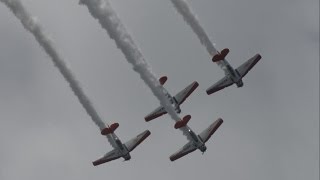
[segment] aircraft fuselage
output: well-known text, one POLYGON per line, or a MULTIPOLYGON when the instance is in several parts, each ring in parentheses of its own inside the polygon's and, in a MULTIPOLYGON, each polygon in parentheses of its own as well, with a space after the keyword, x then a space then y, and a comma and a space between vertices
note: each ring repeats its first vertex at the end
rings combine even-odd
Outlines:
POLYGON ((122 156, 124 159, 126 161, 131 159, 131 156, 127 148, 121 141, 113 132, 112 135, 112 136, 115 143, 118 147, 122 155, 122 156))
POLYGON ((190 128, 188 128, 188 132, 190 135, 193 141, 193 143, 200 151, 204 153, 205 152, 207 148, 205 144, 200 137, 195 134, 190 128))
POLYGON ((169 101, 172 105, 174 108, 176 112, 176 113, 180 114, 181 113, 181 109, 180 106, 175 98, 173 97, 172 97, 167 91, 166 96, 169 100, 169 101))
POLYGON ((227 75, 237 86, 238 87, 242 87, 243 85, 242 77, 240 76, 239 72, 235 69, 228 63, 225 67, 226 67, 225 70, 226 77, 227 75))

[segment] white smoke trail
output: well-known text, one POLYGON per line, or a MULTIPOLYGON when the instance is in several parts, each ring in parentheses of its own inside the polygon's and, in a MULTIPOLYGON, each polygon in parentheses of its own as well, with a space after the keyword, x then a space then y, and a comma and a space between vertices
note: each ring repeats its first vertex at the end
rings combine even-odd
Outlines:
POLYGON ((87 112, 91 117, 94 122, 101 130, 105 128, 105 124, 101 119, 93 106, 88 98, 84 93, 82 89, 70 70, 65 63, 64 60, 57 51, 54 46, 52 40, 48 36, 43 30, 36 20, 36 18, 31 16, 26 10, 20 0, 0 0, 2 2, 10 9, 21 22, 26 30, 32 33, 40 45, 51 58, 54 64, 59 70, 65 79, 69 84, 74 93, 78 98, 80 102, 87 112))
MULTIPOLYGON (((192 10, 188 4, 185 0, 171 0, 171 1, 173 4, 178 13, 180 13, 183 17, 183 18, 192 29, 199 39, 201 43, 201 44, 205 46, 207 51, 211 57, 215 55, 218 51, 216 49, 208 36, 201 25, 200 24, 196 16, 192 11, 192 10)), ((226 61, 218 61, 217 64, 223 69, 228 62, 226 61)))
POLYGON ((119 18, 108 0, 80 0, 80 4, 85 4, 92 16, 98 20, 102 27, 106 30, 109 35, 111 39, 115 40, 117 47, 122 51, 126 58, 128 62, 132 64, 133 68, 140 76, 142 80, 146 83, 153 93, 158 99, 160 103, 166 110, 173 120, 178 121, 180 119, 173 107, 165 96, 165 89, 162 87, 153 73, 150 66, 143 56, 140 50, 134 42, 132 38, 119 18))

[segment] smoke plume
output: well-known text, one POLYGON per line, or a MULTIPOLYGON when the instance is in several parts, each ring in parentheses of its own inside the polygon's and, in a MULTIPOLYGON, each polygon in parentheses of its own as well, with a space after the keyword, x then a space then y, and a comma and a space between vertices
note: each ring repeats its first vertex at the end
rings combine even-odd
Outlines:
POLYGON ((162 87, 153 73, 150 66, 143 56, 139 48, 134 42, 132 38, 113 9, 111 5, 108 0, 81 0, 79 4, 85 4, 92 16, 98 20, 102 27, 106 30, 112 40, 113 39, 116 43, 117 47, 121 50, 129 63, 132 64, 134 71, 139 74, 141 79, 146 83, 151 90, 153 94, 157 97, 161 104, 166 110, 173 120, 178 121, 180 119, 173 107, 165 96, 165 89, 162 87))
MULTIPOLYGON (((178 13, 180 13, 187 24, 191 27, 193 31, 197 36, 203 46, 205 46, 207 51, 211 57, 218 53, 218 52, 216 49, 208 36, 201 25, 200 24, 196 16, 192 11, 188 4, 185 0, 171 0, 171 1, 173 4, 178 13)), ((217 63, 221 68, 225 68, 223 67, 229 62, 223 61, 218 61, 217 63)))
POLYGON ((105 126, 104 122, 101 119, 93 106, 88 98, 84 93, 81 87, 78 82, 75 78, 62 57, 57 51, 54 46, 52 41, 47 34, 46 35, 41 26, 38 23, 35 17, 32 17, 26 10, 20 0, 0 0, 2 2, 7 6, 22 23, 25 29, 32 33, 37 41, 40 45, 51 58, 54 64, 59 70, 65 79, 69 84, 74 93, 78 98, 80 102, 92 119, 97 126, 102 130, 105 126))

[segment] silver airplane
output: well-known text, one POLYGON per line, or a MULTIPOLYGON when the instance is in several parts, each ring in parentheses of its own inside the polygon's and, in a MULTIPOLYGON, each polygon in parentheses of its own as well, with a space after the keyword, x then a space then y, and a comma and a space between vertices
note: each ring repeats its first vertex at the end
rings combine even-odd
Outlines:
POLYGON ((214 133, 220 126, 223 122, 224 121, 220 118, 213 123, 206 129, 198 135, 195 134, 187 124, 191 118, 191 116, 190 115, 186 115, 183 119, 177 122, 176 123, 174 127, 176 128, 174 129, 182 129, 185 134, 187 135, 189 142, 186 144, 179 150, 175 153, 170 156, 170 161, 174 161, 198 149, 203 153, 207 150, 207 148, 205 144, 214 133))
POLYGON ((216 54, 212 59, 213 62, 219 62, 224 64, 223 67, 226 76, 213 85, 206 90, 207 94, 209 95, 235 83, 238 87, 242 87, 243 83, 242 79, 252 68, 261 58, 261 54, 257 54, 244 63, 236 69, 233 68, 225 59, 225 58, 229 52, 229 49, 226 48, 221 51, 221 53, 216 54))
POLYGON ((114 123, 110 126, 109 126, 101 131, 102 135, 106 136, 109 142, 114 149, 111 151, 107 153, 101 158, 93 162, 93 165, 96 166, 113 160, 117 159, 121 157, 124 158, 124 161, 127 161, 131 159, 131 157, 130 152, 134 149, 151 134, 149 130, 147 130, 143 132, 127 142, 123 144, 119 138, 118 138, 114 132, 119 126, 119 124, 118 123, 114 123))
MULTIPOLYGON (((176 112, 179 114, 181 113, 181 109, 180 106, 190 95, 199 85, 198 82, 195 81, 188 86, 173 97, 169 94, 167 90, 164 91, 166 91, 165 95, 173 106, 176 112)), ((161 106, 157 108, 148 115, 145 117, 145 121, 147 122, 152 120, 163 115, 167 113, 164 107, 161 106)), ((163 86, 167 80, 167 76, 164 76, 159 79, 160 84, 163 86)))

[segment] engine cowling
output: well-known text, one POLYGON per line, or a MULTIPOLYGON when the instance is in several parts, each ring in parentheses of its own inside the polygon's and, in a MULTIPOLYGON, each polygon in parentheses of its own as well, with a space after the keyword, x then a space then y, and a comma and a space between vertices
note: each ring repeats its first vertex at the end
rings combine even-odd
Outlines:
POLYGON ((168 78, 166 77, 168 76, 162 76, 159 80, 160 84, 163 85, 164 85, 168 78))
POLYGON ((178 129, 187 125, 187 124, 191 118, 191 115, 186 115, 183 119, 175 123, 174 128, 177 129, 178 129))
POLYGON ((118 123, 114 123, 112 124, 108 127, 102 130, 101 133, 102 135, 106 135, 114 132, 119 126, 119 124, 118 123))
POLYGON ((221 53, 216 54, 212 59, 213 62, 217 62, 225 59, 225 58, 229 52, 229 50, 230 49, 226 48, 222 50, 221 53))

